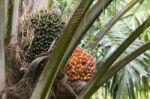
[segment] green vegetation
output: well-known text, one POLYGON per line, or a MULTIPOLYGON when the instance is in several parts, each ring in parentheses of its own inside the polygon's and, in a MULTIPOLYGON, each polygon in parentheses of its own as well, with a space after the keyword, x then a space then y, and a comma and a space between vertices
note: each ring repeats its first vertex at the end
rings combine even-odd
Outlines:
MULTIPOLYGON (((5 61, 2 57, 0 60, 4 67, 4 61, 6 64, 6 79, 9 81, 16 79, 10 77, 21 77, 19 81, 10 87, 8 82, 6 82, 6 91, 0 92, 0 96, 4 93, 10 97, 15 97, 27 99, 99 99, 150 99, 150 5, 150 0, 46 0, 48 4, 44 4, 46 10, 39 12, 37 10, 35 14, 34 2, 30 2, 32 7, 24 7, 22 3, 26 2, 21 0, 18 4, 19 12, 18 33, 16 33, 18 42, 13 45, 11 40, 12 34, 13 17, 14 11, 13 7, 16 3, 12 0, 8 0, 8 10, 0 9, 1 13, 5 16, 7 13, 7 22, 1 15, 0 22, 3 24, 0 28, 0 40, 7 46, 4 48, 3 44, 0 44, 0 53, 3 57, 4 55, 3 51, 5 50, 5 61), (96 73, 93 73, 92 79, 82 82, 68 81, 66 75, 64 75, 64 68, 71 56, 76 47, 86 49, 89 56, 92 55, 96 61, 96 73), (15 58, 9 58, 8 52, 14 55, 15 58), (81 92, 75 92, 76 88, 82 89, 81 92), (16 69, 18 69, 20 75, 16 76, 17 74, 16 69), (14 48, 12 53, 9 48, 14 48), (8 77, 8 72, 13 76, 8 77), (82 85, 82 88, 77 87, 82 85), (7 65, 12 62, 13 64, 7 65), (26 9, 31 8, 33 9, 26 9)), ((0 75, 4 75, 4 68, 0 68, 2 72, 0 75)), ((70 64, 74 68, 70 70, 76 70, 74 65, 70 64)), ((0 4, 5 0, 0 0, 0 4)), ((92 67, 85 72, 89 72, 92 67)), ((76 60, 79 60, 79 55, 76 60)), ((84 55, 81 50, 80 53, 84 55)), ((73 57, 72 60, 76 61, 73 57)), ((72 74, 69 74, 70 78, 72 74)), ((82 63, 84 63, 82 59, 82 63)))

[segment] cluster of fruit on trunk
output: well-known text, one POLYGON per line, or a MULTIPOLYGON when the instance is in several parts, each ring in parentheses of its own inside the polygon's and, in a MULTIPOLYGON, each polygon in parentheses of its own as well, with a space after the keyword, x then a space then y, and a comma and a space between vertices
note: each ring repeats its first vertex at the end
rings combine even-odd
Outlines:
POLYGON ((54 11, 42 10, 38 12, 33 14, 30 16, 25 17, 25 18, 22 24, 22 27, 19 34, 18 35, 19 43, 25 55, 26 59, 27 62, 29 63, 33 61, 38 55, 44 52, 47 52, 49 48, 53 41, 59 37, 62 33, 63 30, 65 26, 65 23, 62 18, 61 15, 58 14, 57 11, 54 11))
POLYGON ((96 62, 92 55, 89 53, 84 49, 80 48, 76 48, 73 53, 66 65, 64 71, 67 76, 67 79, 70 80, 76 81, 79 80, 87 81, 91 79, 92 75, 96 72, 96 62))

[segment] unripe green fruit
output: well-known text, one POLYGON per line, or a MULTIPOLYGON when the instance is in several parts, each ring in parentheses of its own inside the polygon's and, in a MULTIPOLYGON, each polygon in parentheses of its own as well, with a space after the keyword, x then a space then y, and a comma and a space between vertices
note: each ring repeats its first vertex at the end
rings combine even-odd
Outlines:
POLYGON ((18 35, 18 38, 19 44, 24 52, 26 59, 26 61, 30 63, 30 62, 36 58, 36 56, 37 56, 43 52, 48 51, 49 48, 53 40, 54 40, 59 37, 62 33, 65 26, 65 23, 60 15, 55 11, 52 11, 42 10, 38 12, 31 15, 32 16, 27 16, 23 22, 22 25, 21 29, 18 35))

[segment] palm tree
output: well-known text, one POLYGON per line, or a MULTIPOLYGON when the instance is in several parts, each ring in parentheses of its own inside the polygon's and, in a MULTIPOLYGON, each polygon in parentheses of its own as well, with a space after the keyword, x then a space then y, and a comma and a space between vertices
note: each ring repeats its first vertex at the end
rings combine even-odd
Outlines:
MULTIPOLYGON (((53 98, 50 96, 62 98, 65 92, 70 95, 65 97, 66 99, 70 99, 71 96, 78 99, 89 99, 100 87, 106 90, 102 92, 106 96, 108 91, 112 95, 114 99, 125 98, 123 95, 127 93, 130 99, 134 99, 139 98, 135 95, 138 91, 138 82, 143 83, 142 87, 150 84, 147 83, 149 72, 145 70, 149 68, 150 50, 149 34, 150 16, 145 14, 150 11, 147 10, 148 1, 131 0, 132 1, 124 0, 79 0, 75 1, 69 0, 48 0, 48 10, 56 9, 60 9, 60 13, 66 16, 67 23, 63 31, 63 33, 59 38, 54 40, 50 46, 49 53, 43 54, 36 58, 32 61, 25 65, 22 60, 24 55, 20 52, 16 53, 21 47, 20 45, 14 44, 10 41, 12 28, 12 17, 14 12, 13 7, 14 3, 13 0, 8 0, 8 16, 7 29, 5 39, 6 52, 5 56, 6 66, 6 90, 3 90, 2 93, 6 93, 6 99, 12 98, 35 99, 46 99, 53 98), (67 84, 64 80, 63 69, 70 57, 74 50, 78 46, 87 49, 96 58, 97 62, 96 66, 97 68, 97 72, 87 84, 86 83, 79 94, 75 93, 71 86, 67 84), (55 93, 55 85, 62 91, 59 95, 55 93), (140 15, 144 13, 145 18, 137 16, 140 15), (10 68, 12 73, 8 75, 10 68), (9 55, 14 55, 11 59, 9 55), (135 10, 140 6, 139 10, 135 10), (59 88, 57 84, 61 84, 59 88), (133 23, 129 23, 130 20, 133 23), (15 49, 12 51, 9 49, 15 49), (15 62, 12 65, 11 62, 15 62), (19 56, 15 58, 18 54, 19 56)), ((30 10, 34 9, 33 1, 30 7, 26 8, 22 6, 23 2, 28 2, 22 0, 18 3, 19 13, 19 23, 26 13, 28 15, 32 14, 30 10)), ((4 46, 0 46, 2 54, 1 56, 4 56, 4 46)), ((3 16, 5 9, 0 9, 3 16)), ((2 26, 0 30, 5 31, 5 28, 2 26)), ((4 65, 0 69, 0 70, 4 71, 4 65)), ((0 22, 2 21, 4 17, 0 17, 0 22)), ((20 26, 18 32, 22 31, 20 26)), ((3 36, 1 36, 1 41, 3 41, 3 36)), ((4 64, 4 58, 1 59, 4 64)), ((4 4, 0 2, 0 4, 4 4)), ((4 32, 0 32, 1 34, 4 32)), ((4 72, 1 73, 5 74, 4 72)))

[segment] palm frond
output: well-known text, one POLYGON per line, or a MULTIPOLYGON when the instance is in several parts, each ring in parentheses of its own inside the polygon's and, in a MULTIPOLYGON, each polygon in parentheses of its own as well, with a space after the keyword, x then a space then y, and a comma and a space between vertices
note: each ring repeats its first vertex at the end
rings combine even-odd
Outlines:
POLYGON ((7 15, 8 19, 7 24, 7 29, 5 39, 5 45, 8 45, 11 39, 12 35, 11 36, 12 32, 12 28, 13 24, 12 25, 13 19, 13 13, 14 9, 13 11, 14 5, 14 0, 8 0, 8 6, 7 10, 8 8, 7 15))
POLYGON ((50 93, 51 87, 55 77, 58 72, 59 69, 62 61, 63 56, 64 58, 64 53, 65 53, 68 46, 72 38, 73 38, 74 32, 79 24, 80 24, 80 22, 83 17, 90 6, 92 4, 93 0, 82 0, 79 4, 79 5, 75 11, 72 17, 64 30, 64 32, 63 34, 56 44, 56 46, 51 54, 47 64, 46 65, 43 71, 40 79, 41 79, 39 83, 37 84, 37 88, 35 88, 35 91, 34 91, 32 96, 31 99, 43 99, 47 98, 49 93, 50 93))

